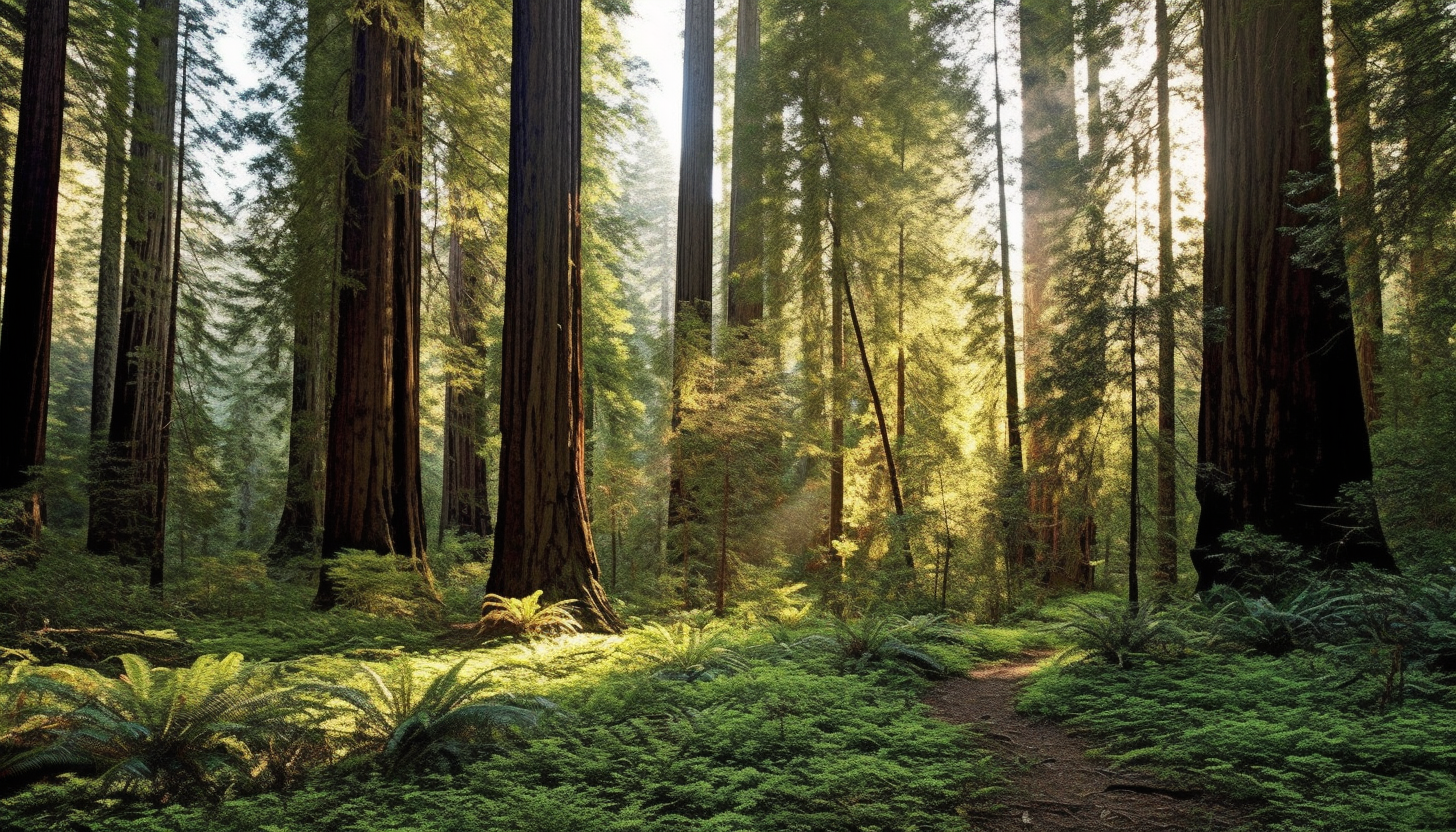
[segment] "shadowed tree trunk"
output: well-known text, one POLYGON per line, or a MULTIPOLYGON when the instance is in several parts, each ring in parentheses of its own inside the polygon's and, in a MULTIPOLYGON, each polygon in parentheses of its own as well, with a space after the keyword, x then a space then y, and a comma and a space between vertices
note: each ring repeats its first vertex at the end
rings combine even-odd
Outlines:
MULTIPOLYGON (((712 0, 686 0, 682 131, 676 259, 676 311, 674 324, 673 403, 672 425, 675 432, 681 431, 684 418, 680 400, 685 373, 693 366, 698 345, 709 343, 712 312, 712 266, 713 72, 714 18, 712 0)), ((687 485, 681 436, 674 455, 669 492, 669 525, 678 526, 691 521, 696 513, 687 485)), ((679 558, 686 572, 691 562, 691 533, 686 530, 669 538, 680 542, 679 558)))
POLYGON ((481 453, 486 403, 482 380, 471 370, 480 366, 484 347, 475 321, 479 288, 475 270, 467 267, 459 234, 451 232, 447 271, 450 333, 455 344, 465 356, 467 371, 447 377, 444 428, 444 469, 442 499, 442 529, 486 537, 493 534, 489 501, 489 464, 481 453))
POLYGON ((1155 25, 1157 45, 1156 73, 1157 118, 1157 157, 1159 184, 1158 361, 1158 442, 1156 454, 1157 478, 1157 544, 1154 582, 1169 587, 1177 582, 1178 558, 1175 422, 1176 414, 1175 314, 1176 269, 1173 240, 1173 206, 1169 69, 1172 43, 1166 0, 1155 0, 1155 25))
POLYGON ((105 443, 110 425, 115 383, 121 310, 122 252, 125 233, 125 206, 127 183, 127 161, 128 109, 131 93, 130 71, 132 63, 131 51, 127 38, 119 36, 113 46, 105 105, 105 155, 102 180, 103 188, 97 294, 96 326, 93 350, 93 373, 90 422, 93 444, 99 448, 105 443))
POLYGON ((759 203, 762 197, 764 166, 763 124, 758 99, 759 70, 761 54, 759 0, 740 0, 738 5, 733 119, 732 178, 728 246, 728 319, 733 324, 748 325, 762 318, 764 309, 763 274, 760 261, 763 251, 763 230, 759 203))
POLYGON ((517 0, 514 11, 505 303, 502 358, 500 486, 496 538, 487 591, 518 598, 542 589, 546 602, 576 598, 582 623, 596 630, 617 631, 622 627, 602 588, 587 510, 583 388, 581 230, 581 0, 517 0))
MULTIPOLYGON (((1240 576, 1224 574, 1216 559, 1222 534, 1248 526, 1318 550, 1329 563, 1367 562, 1393 567, 1379 524, 1359 531, 1338 505, 1344 485, 1370 480, 1372 468, 1352 329, 1348 319, 1348 288, 1343 278, 1293 264, 1296 241, 1282 230, 1306 223, 1284 191, 1288 172, 1313 173, 1328 168, 1330 157, 1321 3, 1317 0, 1275 3, 1258 0, 1212 0, 1207 5, 1203 38, 1207 139, 1207 181, 1205 281, 1206 330, 1200 424, 1198 493, 1202 508, 1194 559, 1202 588, 1240 576)), ((1318 190, 1293 198, 1302 203, 1326 197, 1318 190)))
POLYGON ((345 158, 337 142, 346 100, 338 80, 349 61, 347 32, 331 36, 338 22, 329 3, 313 0, 307 8, 308 47, 305 53, 293 160, 297 203, 288 236, 294 249, 292 286, 294 326, 287 479, 283 507, 268 558, 276 563, 299 558, 311 559, 321 554, 326 482, 329 416, 335 366, 342 225, 340 215, 345 158))
MULTIPOLYGON (((347 283, 340 294, 335 390, 330 413, 323 542, 326 559, 347 548, 392 553, 405 560, 434 591, 427 555, 419 457, 418 372, 420 298, 421 170, 420 154, 423 131, 423 82, 420 47, 423 3, 419 0, 381 8, 364 2, 354 23, 354 66, 348 112, 355 139, 346 169, 340 266, 347 283)), ((315 606, 327 607, 335 603, 334 586, 325 570, 321 577, 315 606)))
POLYGON ((145 0, 139 9, 136 75, 147 83, 135 83, 130 162, 127 189, 126 255, 113 403, 106 447, 101 451, 87 546, 100 554, 114 554, 126 565, 150 564, 152 585, 160 585, 165 523, 166 456, 172 357, 175 327, 174 166, 177 99, 179 6, 177 0, 145 0))
POLYGON ((1370 95, 1367 62, 1359 36, 1365 25, 1351 0, 1337 0, 1332 4, 1333 24, 1333 77, 1336 101, 1339 170, 1342 201, 1341 219, 1345 240, 1346 266, 1351 295, 1351 308, 1367 427, 1380 418, 1381 409, 1376 380, 1379 371, 1378 348, 1383 332, 1379 239, 1375 224, 1375 178, 1370 95))
POLYGON ((32 478, 32 468, 44 463, 55 262, 55 249, 60 178, 69 0, 30 0, 28 7, 7 258, 7 273, 0 338, 0 389, 7 391, 0 417, 0 492, 25 491, 19 534, 38 536, 43 520, 42 497, 32 478))
MULTIPOLYGON (((1023 138, 1022 171, 1023 208, 1024 368, 1028 392, 1025 406, 1032 411, 1040 404, 1030 395, 1035 380, 1058 369, 1047 365, 1045 351, 1051 335, 1044 320, 1050 311, 1053 279, 1058 267, 1056 251, 1073 218, 1069 198, 1078 174, 1078 158, 1074 53, 1075 31, 1073 6, 1070 0, 1021 0, 1020 21, 1023 138)), ((1041 570, 1055 580, 1071 577, 1057 575, 1065 553, 1058 550, 1070 535, 1059 535, 1063 481, 1056 455, 1060 437, 1050 436, 1032 424, 1025 451, 1029 482, 1029 508, 1035 553, 1041 570)))

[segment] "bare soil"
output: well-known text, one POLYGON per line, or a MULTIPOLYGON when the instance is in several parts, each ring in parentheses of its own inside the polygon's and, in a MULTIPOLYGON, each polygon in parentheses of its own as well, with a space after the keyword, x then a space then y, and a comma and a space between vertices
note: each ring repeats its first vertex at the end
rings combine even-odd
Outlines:
POLYGON ((1239 808, 1203 791, 1165 781, 1149 773, 1126 769, 1110 770, 1089 757, 1090 744, 1058 724, 1032 721, 1015 713, 1014 705, 1019 689, 1040 660, 1049 654, 1030 655, 1011 663, 988 665, 937 686, 925 699, 936 717, 953 724, 965 724, 976 730, 1008 776, 1007 790, 998 804, 978 807, 971 817, 976 829, 991 832, 1010 830, 1121 830, 1125 832, 1220 832, 1233 829, 1251 829, 1239 808))

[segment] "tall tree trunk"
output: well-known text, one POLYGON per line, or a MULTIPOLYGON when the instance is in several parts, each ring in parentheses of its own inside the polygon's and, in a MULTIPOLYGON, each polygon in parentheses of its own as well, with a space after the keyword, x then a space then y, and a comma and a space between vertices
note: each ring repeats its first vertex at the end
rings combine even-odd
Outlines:
POLYGON ((125 565, 157 564, 161 556, 159 529, 165 529, 166 454, 174 325, 174 167, 177 100, 179 0, 144 0, 139 12, 130 162, 127 187, 127 235, 117 362, 107 446, 102 450, 88 533, 88 547, 99 554, 115 554, 125 565))
MULTIPOLYGON (((681 430, 685 415, 681 407, 681 396, 685 375, 696 362, 699 346, 709 343, 712 314, 712 262, 713 74, 714 14, 711 0, 686 0, 682 131, 676 252, 676 310, 674 326, 673 403, 672 425, 675 432, 681 430)), ((696 512, 688 488, 682 447, 685 439, 680 435, 676 443, 669 490, 669 524, 675 526, 689 522, 696 512)), ((675 538, 684 543, 678 555, 686 571, 691 563, 691 534, 686 530, 675 538)))
POLYGON ((759 70, 761 54, 759 0, 739 0, 738 6, 733 120, 732 179, 728 245, 728 319, 732 324, 747 325, 763 318, 765 298, 763 272, 760 261, 763 253, 763 228, 760 206, 764 174, 764 134, 759 97, 759 70))
MULTIPOLYGON (((165 573, 166 515, 170 469, 172 421, 174 417, 178 306, 182 274, 182 253, 186 171, 187 103, 189 57, 185 35, 181 47, 183 53, 178 107, 179 121, 177 146, 176 185, 172 239, 171 288, 170 318, 168 325, 167 348, 163 388, 161 453, 156 478, 157 505, 161 508, 156 514, 154 531, 155 543, 150 553, 149 586, 158 591, 163 585, 165 573)), ((185 558, 185 548, 179 552, 185 558)))
MULTIPOLYGON (((831 362, 830 373, 830 429, 831 435, 829 485, 829 539, 832 557, 842 564, 842 559, 832 548, 843 534, 843 523, 845 488, 844 444, 845 412, 847 408, 846 380, 844 372, 846 364, 844 342, 844 284, 831 276, 831 306, 830 329, 831 362)), ((845 268, 843 247, 838 225, 832 221, 833 188, 831 188, 830 200, 831 268, 835 275, 845 268)))
POLYGON ((1351 296, 1351 307, 1367 427, 1380 419, 1381 409, 1376 381, 1379 370, 1378 348, 1383 332, 1383 310, 1379 243, 1374 202, 1375 178, 1370 95, 1367 61, 1359 36, 1367 23, 1356 10, 1354 0, 1335 0, 1332 6, 1333 22, 1333 76, 1336 103, 1339 171, 1342 202, 1341 220, 1345 239, 1346 267, 1351 296))
POLYGON ((15 493, 24 488, 19 532, 23 536, 39 536, 43 518, 42 498, 31 469, 44 463, 55 262, 55 249, 60 178, 69 0, 30 0, 28 5, 7 261, 7 274, 0 331, 0 389, 7 391, 0 417, 0 492, 15 493))
MULTIPOLYGON (((1010 254, 1009 226, 1002 113, 1003 96, 999 68, 999 23, 993 6, 993 64, 996 164, 997 176, 1003 340, 1003 364, 1005 372, 1005 400, 1008 462, 1007 476, 1014 495, 1020 495, 1025 485, 1025 462, 1022 436, 1016 329, 1010 254)), ((1005 556, 1009 593, 1013 592, 1020 571, 1025 569, 1023 523, 1008 518, 1005 522, 1006 538, 1005 556)))
MULTIPOLYGON (((418 368, 420 298, 421 164, 423 117, 420 29, 424 3, 412 0, 385 8, 362 2, 354 26, 354 64, 348 112, 356 137, 345 176, 345 212, 341 241, 341 272, 351 282, 340 293, 335 390, 330 415, 322 553, 327 559, 345 548, 392 553, 404 559, 434 591, 427 555, 419 463, 418 368)), ((326 608, 335 602, 334 586, 326 571, 321 577, 315 605, 326 608)))
MULTIPOLYGON (((1307 222, 1283 191, 1287 172, 1315 173, 1331 162, 1320 0, 1273 4, 1256 0, 1210 0, 1204 22, 1204 90, 1207 125, 1207 176, 1205 298, 1209 327, 1205 335, 1198 489, 1202 510, 1194 559, 1202 587, 1240 577, 1223 573, 1216 558, 1222 534, 1249 526, 1319 550, 1328 563, 1366 562, 1393 567, 1379 524, 1356 535, 1337 506, 1343 486, 1370 480, 1372 469, 1352 327, 1343 315, 1350 294, 1342 277, 1294 265, 1295 239, 1283 231, 1307 222)), ((1300 195, 1299 202, 1321 199, 1326 193, 1300 195)))
POLYGON ((335 4, 321 0, 310 0, 307 9, 307 42, 296 124, 293 164, 297 199, 288 236, 294 249, 291 292, 293 305, 292 391, 290 409, 287 479, 283 507, 268 558, 276 563, 298 558, 311 560, 321 554, 328 447, 329 412, 336 358, 334 352, 337 334, 342 223, 340 214, 345 166, 344 150, 337 140, 343 126, 346 97, 337 81, 350 63, 348 33, 333 34, 339 22, 335 4))
MULTIPOLYGON (((1051 307, 1053 278, 1058 268, 1056 250, 1071 221, 1070 195, 1077 178, 1078 156, 1074 60, 1075 26, 1072 0, 1021 0, 1020 21, 1023 138, 1022 171, 1023 208, 1024 370, 1027 381, 1026 407, 1033 410, 1040 404, 1032 398, 1035 380, 1058 371, 1057 367, 1046 365, 1045 348, 1051 337, 1044 320, 1051 307)), ((1056 456, 1060 439, 1033 425, 1026 448, 1026 463, 1029 474, 1029 509, 1036 553, 1042 567, 1052 578, 1063 553, 1057 550, 1065 536, 1059 534, 1063 482, 1056 456)))
POLYGON ((452 339, 466 357, 468 371, 447 377, 444 428, 444 471, 442 495, 442 529, 485 537, 493 534, 489 501, 489 465, 480 452, 484 427, 485 395, 480 382, 475 380, 484 349, 476 323, 479 288, 475 270, 467 267, 459 234, 451 231, 447 270, 450 332, 452 339))
POLYGON ((513 53, 501 422, 502 445, 497 529, 488 592, 519 598, 541 589, 547 601, 577 599, 582 621, 592 628, 615 632, 622 627, 602 588, 587 510, 583 392, 581 230, 580 182, 581 166, 581 0, 517 0, 513 16, 513 53))
POLYGON ((93 372, 90 423, 93 444, 99 448, 106 440, 110 425, 115 383, 121 310, 122 256, 126 220, 128 108, 131 94, 130 74, 132 58, 128 32, 113 43, 105 104, 105 154, 102 182, 103 189, 97 295, 96 327, 93 351, 93 372))
POLYGON ((1157 110, 1157 156, 1159 181, 1158 378, 1158 443, 1156 455, 1157 473, 1157 551, 1154 582, 1170 587, 1178 581, 1178 547, 1175 428, 1176 412, 1175 316, 1176 264, 1174 259, 1170 92, 1169 77, 1172 41, 1166 0, 1156 0, 1155 8, 1157 49, 1156 78, 1157 110))

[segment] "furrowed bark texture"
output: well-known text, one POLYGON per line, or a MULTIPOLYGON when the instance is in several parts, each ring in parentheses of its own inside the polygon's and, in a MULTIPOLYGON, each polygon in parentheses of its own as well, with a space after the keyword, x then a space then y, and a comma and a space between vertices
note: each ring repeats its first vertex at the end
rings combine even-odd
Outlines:
POLYGON ((111 420, 93 495, 87 547, 100 554, 115 554, 124 564, 150 564, 155 585, 164 541, 167 436, 174 326, 174 179, 179 7, 177 0, 144 0, 139 15, 130 162, 127 187, 126 255, 111 420))
POLYGON ((0 339, 0 389, 7 391, 0 417, 0 493, 26 489, 19 532, 38 536, 43 518, 41 495, 33 485, 31 469, 44 463, 57 220, 60 177, 69 0, 30 0, 27 7, 27 22, 11 208, 7 271, 0 339))
MULTIPOLYGON (((481 381, 467 373, 447 378, 444 427, 444 468, 442 502, 442 529, 486 537, 493 534, 489 500, 489 464, 480 452, 486 403, 481 381)), ((483 347, 475 320, 476 300, 479 288, 475 270, 467 267, 459 234, 451 232, 447 269, 450 332, 456 344, 471 360, 470 367, 476 366, 483 347)))
MULTIPOLYGON (((326 559, 347 548, 400 555, 433 587, 426 551, 419 456, 418 367, 420 300, 421 166, 419 153, 423 129, 422 74, 419 33, 423 4, 415 0, 405 7, 405 19, 394 18, 388 10, 366 4, 354 30, 354 68, 348 116, 356 137, 345 175, 345 210, 341 241, 341 272, 348 282, 340 293, 335 391, 330 414, 323 543, 326 559)), ((325 608, 334 602, 334 584, 324 572, 315 604, 325 608)))
POLYGON ((581 170, 581 0, 516 0, 513 21, 513 55, 501 418, 502 443, 497 529, 488 592, 519 598, 541 589, 546 601, 577 600, 580 620, 593 629, 616 631, 622 626, 604 593, 592 538, 586 500, 583 382, 580 176, 581 170))
POLYGON ((760 262, 763 251, 763 232, 759 202, 762 196, 764 155, 762 115, 758 104, 759 68, 761 59, 759 0, 739 0, 737 26, 733 121, 732 180, 728 244, 728 317, 732 324, 746 325, 762 319, 764 310, 763 274, 760 262))
POLYGON ((1327 169, 1331 159, 1320 0, 1273 3, 1256 0, 1213 0, 1207 5, 1204 34, 1204 89, 1207 124, 1207 182, 1205 280, 1206 329, 1200 426, 1198 495, 1203 508, 1194 556, 1202 587, 1239 576, 1222 574, 1214 556, 1222 534, 1249 526, 1315 548, 1331 563, 1358 561, 1393 566, 1378 524, 1362 533, 1352 533, 1337 506, 1343 485, 1370 480, 1372 467, 1345 282, 1340 277, 1293 265, 1296 241, 1282 231, 1307 221, 1288 203, 1323 198, 1322 192, 1291 198, 1283 191, 1288 175, 1327 169))
POLYGON ((121 309, 122 263, 127 182, 128 107, 132 90, 129 71, 132 63, 131 50, 124 40, 119 40, 113 49, 106 99, 105 155, 102 181, 103 189, 97 297, 96 327, 93 350, 93 373, 90 424, 94 443, 105 443, 110 425, 116 375, 121 309))
POLYGON ((334 352, 337 331, 342 222, 340 212, 345 164, 334 119, 343 119, 345 100, 337 80, 349 61, 347 33, 329 37, 338 21, 327 3, 313 0, 308 5, 308 44, 299 101, 300 112, 293 162, 298 201, 288 235, 294 254, 292 285, 294 335, 287 478, 284 501, 269 558, 275 562, 317 557, 322 551, 329 416, 336 360, 334 352))
MULTIPOLYGON (((1031 394, 1033 380, 1059 371, 1046 363, 1045 352, 1051 336, 1044 321, 1053 302, 1052 286, 1058 267, 1057 250, 1073 218, 1069 199, 1078 175, 1074 8, 1070 0, 1023 0, 1020 6, 1023 137, 1022 176, 1023 183, 1024 369, 1028 392, 1024 406, 1031 411, 1040 405, 1031 394)), ((1064 530, 1060 507, 1064 483, 1057 458, 1059 439, 1032 425, 1027 438, 1026 463, 1029 474, 1029 511, 1038 568, 1052 584, 1077 581, 1078 564, 1085 560, 1078 549, 1076 529, 1064 530)))

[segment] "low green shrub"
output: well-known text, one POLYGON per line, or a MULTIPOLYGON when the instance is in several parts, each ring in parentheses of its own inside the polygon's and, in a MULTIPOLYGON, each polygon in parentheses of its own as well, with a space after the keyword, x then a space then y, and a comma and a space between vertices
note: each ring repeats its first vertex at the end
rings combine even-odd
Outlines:
POLYGON ((433 609, 427 588, 421 575, 407 566, 400 557, 356 550, 344 550, 337 555, 327 567, 342 606, 374 615, 408 618, 422 616, 433 609))

